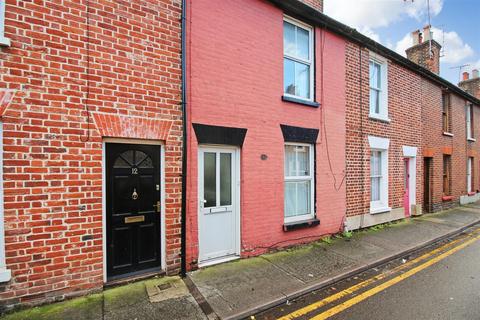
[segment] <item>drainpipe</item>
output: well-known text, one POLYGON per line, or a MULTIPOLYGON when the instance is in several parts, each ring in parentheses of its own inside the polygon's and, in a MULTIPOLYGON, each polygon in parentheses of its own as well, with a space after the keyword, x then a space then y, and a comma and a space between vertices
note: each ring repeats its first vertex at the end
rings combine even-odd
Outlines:
POLYGON ((187 184, 187 127, 188 129, 187 120, 187 107, 186 84, 187 84, 186 77, 186 4, 187 0, 182 0, 181 35, 181 61, 182 87, 181 91, 182 105, 182 120, 183 124, 182 144, 182 190, 181 213, 181 276, 186 277, 186 206, 187 184))

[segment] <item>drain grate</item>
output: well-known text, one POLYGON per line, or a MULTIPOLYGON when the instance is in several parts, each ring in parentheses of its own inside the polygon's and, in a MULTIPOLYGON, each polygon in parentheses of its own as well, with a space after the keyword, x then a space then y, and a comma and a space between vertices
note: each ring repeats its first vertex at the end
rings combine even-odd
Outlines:
POLYGON ((156 287, 161 291, 167 290, 168 289, 172 287, 172 284, 170 283, 163 283, 165 284, 161 284, 156 287))

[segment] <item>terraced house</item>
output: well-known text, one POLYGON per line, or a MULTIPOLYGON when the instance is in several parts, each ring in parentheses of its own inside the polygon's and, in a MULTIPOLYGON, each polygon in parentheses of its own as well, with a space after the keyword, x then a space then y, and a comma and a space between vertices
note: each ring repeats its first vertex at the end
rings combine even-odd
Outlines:
POLYGON ((0 308, 42 303, 100 290, 106 285, 154 275, 174 274, 316 240, 328 235, 431 212, 479 199, 480 169, 478 71, 457 86, 438 76, 440 44, 434 41, 429 27, 412 32, 412 46, 404 57, 323 14, 323 0, 80 0, 53 0, 31 1, 0 1, 0 235, 0 308))
POLYGON ((181 0, 157 1, 71 1, 65 0, 21 1, 1 1, 0 66, 0 84, 3 96, 1 112, 3 162, 2 207, 0 218, 0 300, 2 306, 43 302, 101 289, 104 283, 147 272, 162 273, 177 273, 180 267, 181 154, 182 148, 181 77, 181 0))

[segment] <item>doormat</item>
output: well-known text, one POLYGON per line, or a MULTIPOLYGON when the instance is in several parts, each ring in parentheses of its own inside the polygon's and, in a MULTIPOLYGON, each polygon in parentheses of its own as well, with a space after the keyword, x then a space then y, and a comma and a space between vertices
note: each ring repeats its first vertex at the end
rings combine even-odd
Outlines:
POLYGON ((154 282, 150 282, 146 284, 146 289, 150 302, 154 303, 172 299, 180 298, 185 297, 190 295, 188 290, 186 286, 182 280, 177 277, 172 278, 165 278, 154 282))

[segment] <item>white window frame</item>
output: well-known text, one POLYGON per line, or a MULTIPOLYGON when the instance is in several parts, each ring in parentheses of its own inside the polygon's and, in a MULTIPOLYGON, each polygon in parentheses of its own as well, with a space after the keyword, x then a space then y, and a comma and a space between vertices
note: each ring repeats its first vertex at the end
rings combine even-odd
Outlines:
POLYGON ((371 104, 370 99, 369 102, 369 117, 375 119, 383 121, 390 122, 388 114, 388 60, 372 53, 370 53, 369 64, 369 99, 372 98, 370 92, 372 89, 380 92, 379 103, 379 112, 377 113, 373 110, 370 109, 371 104), (370 62, 380 65, 380 80, 381 84, 380 88, 372 88, 370 85, 370 62))
MULTIPOLYGON (((310 84, 309 92, 310 94, 308 98, 306 98, 286 93, 285 90, 285 82, 283 85, 283 94, 284 96, 302 100, 312 101, 313 103, 314 97, 314 71, 315 67, 314 54, 314 29, 313 27, 298 20, 288 16, 284 16, 283 21, 287 22, 305 30, 309 32, 309 55, 310 59, 308 61, 291 56, 285 53, 285 47, 283 44, 283 65, 285 58, 304 64, 308 64, 310 67, 309 86, 310 84)), ((284 81, 285 70, 284 69, 283 80, 284 81)), ((284 33, 281 34, 284 36, 284 33)), ((282 39, 283 42, 283 36, 282 39)))
POLYGON ((12 44, 11 43, 10 39, 5 37, 4 35, 5 25, 5 0, 0 0, 0 46, 9 46, 12 44))
MULTIPOLYGON (((371 136, 368 137, 370 147, 370 151, 379 151, 381 156, 381 164, 382 176, 380 186, 380 200, 376 201, 370 201, 370 213, 373 214, 378 213, 387 212, 391 211, 391 207, 388 206, 389 197, 388 192, 389 183, 388 170, 388 152, 390 140, 389 139, 371 136)), ((371 180, 369 176, 370 191, 371 189, 371 180)))
POLYGON ((473 192, 472 177, 472 171, 473 161, 473 157, 468 157, 467 162, 467 192, 469 193, 473 192))
POLYGON ((471 116, 472 116, 473 109, 472 104, 467 104, 466 107, 466 126, 467 136, 467 140, 472 140, 474 141, 473 133, 472 120, 473 120, 471 116))
POLYGON ((3 178, 3 124, 4 123, 0 122, 0 283, 4 282, 8 282, 11 278, 11 270, 6 269, 5 241, 4 216, 3 178))
MULTIPOLYGON (((286 152, 285 147, 289 145, 292 146, 303 146, 309 148, 309 163, 310 161, 309 170, 309 176, 285 176, 285 167, 284 170, 284 183, 291 182, 310 181, 310 213, 303 215, 291 217, 285 217, 285 206, 284 209, 284 223, 290 223, 297 222, 312 219, 315 217, 315 207, 314 205, 315 201, 314 197, 315 187, 314 156, 314 149, 313 144, 284 142, 284 168, 285 164, 286 152)), ((284 186, 284 198, 285 196, 285 184, 284 186)))

